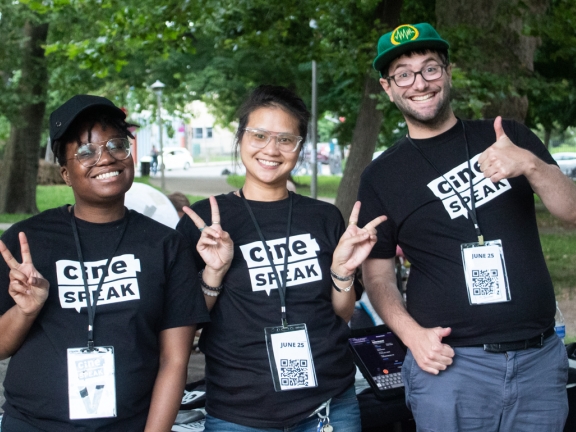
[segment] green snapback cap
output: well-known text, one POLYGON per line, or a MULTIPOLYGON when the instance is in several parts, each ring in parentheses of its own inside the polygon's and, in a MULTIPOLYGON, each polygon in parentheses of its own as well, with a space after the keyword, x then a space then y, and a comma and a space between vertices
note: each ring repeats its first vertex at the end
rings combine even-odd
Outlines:
POLYGON ((373 63, 373 68, 380 72, 396 58, 409 51, 421 49, 449 49, 449 43, 443 40, 434 28, 429 23, 421 23, 412 25, 408 24, 401 25, 392 31, 381 36, 377 45, 378 54, 373 63))

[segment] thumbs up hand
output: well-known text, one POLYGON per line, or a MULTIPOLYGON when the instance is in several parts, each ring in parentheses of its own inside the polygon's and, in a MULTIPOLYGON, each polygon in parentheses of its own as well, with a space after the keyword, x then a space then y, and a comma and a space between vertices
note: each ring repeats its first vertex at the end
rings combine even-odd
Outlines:
POLYGON ((530 152, 515 145, 507 136, 502 126, 502 119, 499 115, 494 122, 494 128, 496 136, 496 142, 483 152, 478 159, 479 166, 485 177, 490 179, 494 183, 506 178, 511 178, 526 174, 532 164, 529 162, 536 156, 530 152))

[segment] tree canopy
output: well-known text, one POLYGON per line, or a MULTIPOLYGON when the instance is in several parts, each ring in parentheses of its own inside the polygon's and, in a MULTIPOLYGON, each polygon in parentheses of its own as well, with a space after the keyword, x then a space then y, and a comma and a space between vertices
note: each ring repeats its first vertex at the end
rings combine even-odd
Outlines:
MULTIPOLYGON (((458 115, 471 118, 505 114, 552 132, 576 124, 574 81, 576 43, 572 25, 576 17, 576 5, 571 0, 530 0, 467 2, 452 0, 320 0, 302 1, 238 0, 165 0, 161 2, 125 0, 0 0, 0 140, 6 139, 5 166, 18 159, 32 170, 47 133, 46 113, 76 93, 102 94, 132 112, 156 108, 148 86, 158 78, 165 83, 165 107, 172 111, 184 112, 188 103, 197 98, 206 102, 222 124, 229 124, 246 92, 260 84, 282 84, 296 91, 310 104, 311 60, 318 61, 318 111, 347 119, 331 131, 342 145, 350 144, 352 149, 336 204, 347 215, 355 196, 359 175, 376 147, 391 144, 406 131, 399 112, 387 101, 377 82, 378 76, 371 68, 378 36, 403 22, 431 22, 450 43, 454 82, 453 103, 458 115), (23 142, 20 134, 30 122, 39 126, 35 136, 27 139, 34 158, 18 156, 16 141, 23 142), (30 28, 45 28, 46 34, 34 56, 23 55, 31 39, 30 28)), ((33 175, 26 179, 3 172, 0 187, 0 211, 35 211, 32 197, 11 193, 18 182, 32 192, 33 175)))

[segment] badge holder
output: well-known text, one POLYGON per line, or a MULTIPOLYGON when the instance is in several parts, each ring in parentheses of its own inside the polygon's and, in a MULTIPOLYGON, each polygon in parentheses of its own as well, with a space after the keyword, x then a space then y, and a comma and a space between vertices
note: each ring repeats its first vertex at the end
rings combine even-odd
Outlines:
POLYGON ((265 333, 266 343, 275 391, 283 391, 307 388, 317 387, 317 383, 315 371, 308 335, 307 329, 305 324, 296 324, 292 325, 273 327, 265 327, 265 333))
POLYGON ((67 349, 68 379, 69 413, 71 420, 97 418, 117 417, 116 401, 115 380, 114 347, 94 347, 94 350, 84 347, 82 348, 71 348, 67 349))
POLYGON ((476 305, 509 302, 511 298, 502 245, 501 240, 495 240, 491 241, 487 241, 482 245, 478 242, 463 244, 461 246, 462 257, 469 302, 472 305, 476 305))
POLYGON ((71 420, 99 418, 117 417, 114 348, 110 346, 94 346, 94 322, 98 297, 91 294, 100 292, 112 260, 116 253, 124 235, 128 223, 129 213, 125 217, 122 227, 111 257, 107 260, 96 290, 92 293, 89 289, 79 235, 74 216, 74 207, 70 210, 71 224, 78 255, 86 297, 86 305, 88 318, 87 347, 67 349, 69 415, 71 420))

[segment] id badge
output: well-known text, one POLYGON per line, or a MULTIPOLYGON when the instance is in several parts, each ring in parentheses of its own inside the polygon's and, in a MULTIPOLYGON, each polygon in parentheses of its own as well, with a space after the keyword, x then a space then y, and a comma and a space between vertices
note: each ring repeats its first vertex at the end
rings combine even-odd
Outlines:
POLYGON ((505 263, 501 240, 486 241, 483 246, 478 243, 469 243, 461 245, 462 256, 469 301, 471 305, 476 305, 506 302, 511 300, 510 292, 505 263))
POLYGON ((68 376, 69 414, 71 420, 80 419, 117 417, 116 403, 115 380, 114 347, 108 347, 95 347, 93 351, 86 348, 71 348, 67 350, 68 376))
POLYGON ((305 388, 317 387, 317 381, 309 341, 306 324, 295 324, 284 327, 283 326, 273 327, 266 327, 265 331, 266 343, 275 391, 284 391, 305 388))

